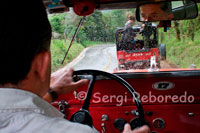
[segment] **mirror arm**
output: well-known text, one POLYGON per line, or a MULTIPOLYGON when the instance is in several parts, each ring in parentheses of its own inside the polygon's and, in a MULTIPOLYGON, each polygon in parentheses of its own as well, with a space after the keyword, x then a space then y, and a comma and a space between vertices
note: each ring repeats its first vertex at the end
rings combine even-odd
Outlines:
POLYGON ((171 28, 171 21, 170 20, 168 21, 163 21, 164 31, 165 32, 167 32, 167 29, 168 31, 170 26, 171 28))
POLYGON ((168 28, 171 27, 171 20, 166 20, 168 21, 160 21, 160 22, 158 26, 159 27, 164 27, 164 32, 168 32, 166 31, 170 29, 168 28))

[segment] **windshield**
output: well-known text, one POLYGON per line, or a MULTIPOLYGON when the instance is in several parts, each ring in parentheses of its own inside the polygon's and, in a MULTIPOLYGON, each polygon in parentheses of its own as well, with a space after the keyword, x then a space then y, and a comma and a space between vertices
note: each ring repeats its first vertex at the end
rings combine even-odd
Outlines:
POLYGON ((167 32, 164 32, 163 28, 158 28, 158 23, 147 23, 137 22, 135 18, 135 9, 129 9, 121 10, 117 10, 95 11, 92 15, 85 17, 84 23, 81 27, 63 64, 61 63, 69 46, 73 36, 82 17, 76 15, 73 11, 60 14, 49 15, 49 19, 51 23, 53 32, 52 35, 52 42, 51 48, 53 64, 52 65, 53 71, 65 65, 72 67, 76 70, 87 69, 95 69, 110 72, 138 71, 149 70, 158 71, 165 70, 163 71, 172 70, 192 70, 200 67, 200 59, 199 55, 200 47, 199 43, 200 29, 200 20, 199 18, 191 20, 171 21, 171 27, 169 27, 167 32))

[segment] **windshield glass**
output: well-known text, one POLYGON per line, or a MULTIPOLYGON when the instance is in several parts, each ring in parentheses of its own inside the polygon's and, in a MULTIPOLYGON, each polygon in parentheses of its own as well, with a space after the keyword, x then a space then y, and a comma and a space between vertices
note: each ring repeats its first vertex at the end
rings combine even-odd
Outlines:
POLYGON ((200 59, 199 54, 200 48, 199 44, 200 28, 200 22, 199 18, 191 20, 171 21, 171 27, 169 27, 167 32, 164 32, 163 28, 158 28, 158 23, 155 22, 151 23, 147 23, 137 22, 135 18, 135 9, 126 9, 124 10, 117 10, 95 11, 91 16, 86 16, 84 22, 79 31, 65 60, 64 64, 61 63, 70 44, 70 42, 73 36, 81 18, 72 11, 66 13, 49 15, 49 19, 51 23, 53 32, 51 50, 52 50, 53 70, 54 71, 62 66, 67 65, 74 68, 75 70, 86 69, 94 69, 112 72, 136 71, 151 70, 157 71, 164 70, 182 70, 200 68, 200 59))

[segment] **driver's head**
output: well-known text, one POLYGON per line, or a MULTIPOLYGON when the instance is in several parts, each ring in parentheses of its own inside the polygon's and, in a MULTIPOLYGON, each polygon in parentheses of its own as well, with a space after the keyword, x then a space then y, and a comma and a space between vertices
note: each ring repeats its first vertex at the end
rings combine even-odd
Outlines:
MULTIPOLYGON (((0 70, 0 86, 7 84, 13 84, 17 85, 21 80, 27 80, 27 76, 31 70, 35 67, 33 61, 36 57, 38 55, 42 53, 49 53, 51 34, 51 28, 47 16, 43 3, 39 0, 27 1, 28 0, 10 1, 5 0, 1 2, 1 6, 0 10, 1 14, 0 29, 0 63, 1 61, 0 70)), ((35 70, 32 72, 36 74, 39 73, 35 70)))
POLYGON ((171 3, 169 2, 165 2, 163 3, 155 3, 142 5, 140 8, 141 21, 152 21, 167 20, 171 20, 173 18, 173 14, 171 12, 171 3))

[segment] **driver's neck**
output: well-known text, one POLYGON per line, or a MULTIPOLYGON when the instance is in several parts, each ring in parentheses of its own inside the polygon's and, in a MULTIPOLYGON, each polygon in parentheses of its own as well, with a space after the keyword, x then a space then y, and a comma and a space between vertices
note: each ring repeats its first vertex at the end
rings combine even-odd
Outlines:
POLYGON ((0 87, 1 88, 14 88, 16 89, 28 91, 33 93, 41 97, 45 94, 43 94, 41 93, 42 87, 39 87, 39 83, 34 80, 30 80, 29 78, 25 78, 24 80, 20 81, 16 84, 10 83, 1 84, 0 87), (39 88, 41 89, 38 89, 39 88))
POLYGON ((19 88, 18 85, 17 85, 10 83, 5 83, 7 84, 0 85, 0 88, 19 88))

